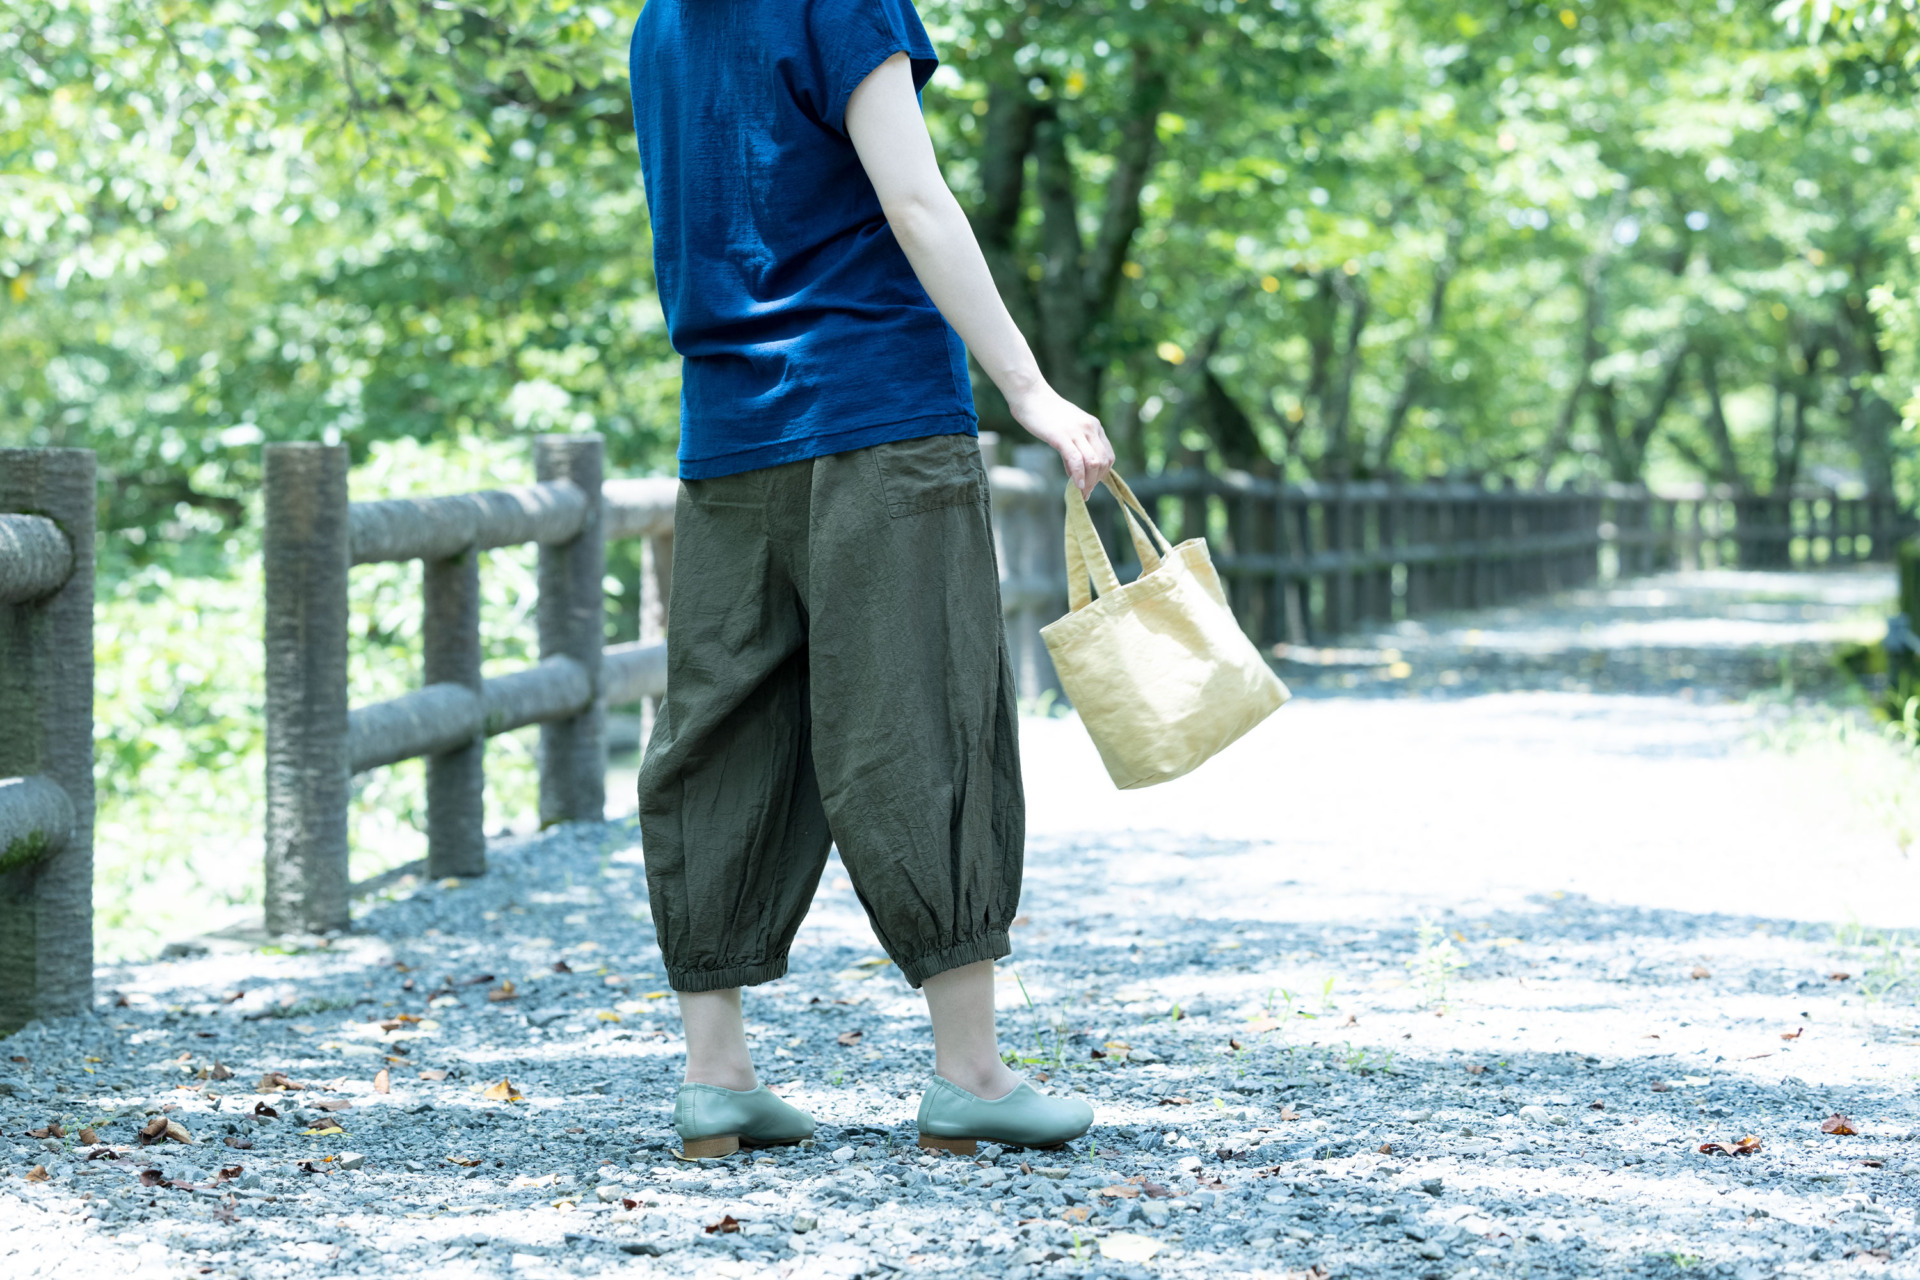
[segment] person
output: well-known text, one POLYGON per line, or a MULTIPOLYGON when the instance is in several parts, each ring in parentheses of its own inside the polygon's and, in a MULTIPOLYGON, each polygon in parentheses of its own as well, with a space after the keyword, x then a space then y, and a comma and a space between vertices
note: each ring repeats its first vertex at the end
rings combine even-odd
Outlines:
POLYGON ((1090 493, 1114 461, 1100 422, 1053 391, 999 297, 964 214, 942 178, 918 99, 938 60, 911 0, 648 0, 630 45, 633 106, 661 306, 682 366, 675 584, 669 607, 667 687, 639 778, 639 811, 652 918, 685 1029, 687 1060, 674 1121, 689 1158, 805 1139, 814 1122, 758 1084, 744 1028, 740 988, 780 978, 831 847, 837 847, 879 941, 909 983, 923 990, 932 1024, 935 1069, 918 1109, 920 1143, 969 1153, 979 1141, 1049 1148, 1085 1133, 1093 1116, 1084 1100, 1039 1093, 1002 1062, 994 1026, 994 962, 1007 956, 1022 874, 1024 819, 1015 693, 1002 621, 989 504, 967 365, 969 351, 1027 431, 1059 452, 1073 484, 1090 493))

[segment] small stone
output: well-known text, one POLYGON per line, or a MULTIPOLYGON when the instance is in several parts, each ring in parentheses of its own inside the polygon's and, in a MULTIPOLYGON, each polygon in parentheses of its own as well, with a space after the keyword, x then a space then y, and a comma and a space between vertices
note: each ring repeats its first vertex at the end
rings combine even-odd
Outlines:
POLYGON ((595 1193, 598 1200, 603 1203, 615 1203, 621 1200, 624 1195, 623 1188, 616 1184, 603 1184, 595 1188, 595 1193))
POLYGON ((831 1152, 831 1159, 837 1163, 845 1163, 851 1161, 855 1154, 854 1148, 850 1146, 843 1146, 831 1152))
POLYGON ((1432 1243, 1423 1243, 1418 1245, 1415 1251, 1420 1258, 1431 1260, 1439 1260, 1445 1256, 1445 1252, 1439 1245, 1432 1243))
POLYGON ((815 1217, 807 1215, 796 1215, 792 1221, 792 1228, 795 1234, 806 1234, 816 1229, 819 1223, 815 1217))
POLYGON ((1533 1123, 1547 1123, 1551 1120, 1548 1111, 1542 1106, 1535 1104, 1530 1104, 1520 1108, 1518 1114, 1521 1119, 1533 1123))
POLYGON ((1427 1194, 1438 1197, 1444 1191, 1444 1179, 1437 1177, 1423 1180, 1420 1184, 1420 1189, 1427 1194))
POLYGON ((364 1167, 366 1160, 364 1153, 351 1152, 340 1154, 336 1163, 339 1168, 346 1171, 358 1170, 364 1167))

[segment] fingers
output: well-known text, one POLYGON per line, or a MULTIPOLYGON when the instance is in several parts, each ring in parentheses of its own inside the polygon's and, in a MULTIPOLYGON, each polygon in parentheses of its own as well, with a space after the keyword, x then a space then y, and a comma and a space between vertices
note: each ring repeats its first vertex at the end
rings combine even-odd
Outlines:
POLYGON ((1071 482, 1079 489, 1084 497, 1090 493, 1092 482, 1087 478, 1088 462, 1077 441, 1065 441, 1057 447, 1071 482))
POLYGON ((1093 487, 1101 483, 1114 466, 1115 454, 1099 420, 1089 417, 1085 423, 1089 438, 1083 446, 1087 459, 1088 476, 1086 490, 1089 494, 1093 487))

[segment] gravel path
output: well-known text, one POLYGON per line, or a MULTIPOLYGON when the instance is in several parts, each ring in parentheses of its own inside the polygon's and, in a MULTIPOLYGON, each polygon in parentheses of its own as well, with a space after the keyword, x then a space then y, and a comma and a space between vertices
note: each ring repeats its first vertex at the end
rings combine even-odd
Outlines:
POLYGON ((1099 1112, 1095 1132, 1063 1152, 932 1158, 914 1149, 912 1115, 930 1059, 919 998, 878 957, 844 872, 831 865, 787 978, 748 995, 763 1077, 821 1121, 807 1147, 690 1164, 674 1158, 668 1117, 680 1042, 647 923, 640 849, 630 822, 572 826, 495 847, 490 875, 460 884, 395 884, 331 944, 282 948, 211 938, 162 962, 102 969, 99 1016, 30 1028, 0 1044, 0 1277, 721 1275, 1250 1276, 1330 1277, 1919 1275, 1920 1107, 1914 949, 1884 930, 1920 926, 1920 881, 1883 823, 1849 812, 1848 779, 1758 745, 1778 703, 1749 696, 1778 679, 1778 662, 1857 630, 1886 584, 1857 574, 1761 580, 1636 584, 1680 597, 1633 624, 1603 593, 1352 641, 1352 652, 1289 655, 1299 700, 1198 776, 1144 793, 1114 794, 1072 720, 1031 720, 1023 727, 1034 800, 1029 882, 1004 983, 1005 1042, 1050 1088, 1086 1091, 1099 1112), (1753 1136, 1752 1154, 1700 1153, 1753 1136), (1837 1112, 1854 1134, 1821 1132, 1837 1112))

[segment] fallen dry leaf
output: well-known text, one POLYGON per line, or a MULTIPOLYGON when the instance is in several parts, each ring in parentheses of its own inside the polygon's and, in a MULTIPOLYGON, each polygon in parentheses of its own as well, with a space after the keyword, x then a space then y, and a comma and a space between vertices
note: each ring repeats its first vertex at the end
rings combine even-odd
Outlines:
POLYGON ((574 972, 568 963, 564 960, 556 961, 552 966, 552 971, 556 973, 566 974, 570 974, 574 972))
POLYGON ((640 1202, 632 1198, 623 1198, 620 1202, 622 1208, 630 1212, 640 1207, 640 1202))
POLYGON ((1605 1104, 1603 1100, 1596 1100, 1589 1103, 1589 1108, 1598 1111, 1605 1111, 1605 1104))
POLYGON ((308 1104, 316 1109, 328 1112, 338 1112, 352 1109, 352 1103, 345 1099, 317 1099, 308 1104))
POLYGON ((447 1162, 463 1167, 477 1167, 482 1163, 482 1159, 449 1155, 445 1157, 447 1162))
POLYGON ((1383 1143, 1377 1150, 1377 1154, 1388 1155, 1392 1155, 1392 1149, 1390 1144, 1383 1143))
POLYGON ((1350 1013, 1342 1026, 1353 1026, 1358 1025, 1357 1020, 1357 1015, 1350 1013))
POLYGON ((269 1072, 262 1076, 256 1088, 256 1092, 267 1094, 272 1093, 305 1090, 307 1086, 291 1079, 283 1072, 269 1072))
POLYGON ((864 1033, 860 1029, 841 1033, 837 1038, 838 1045, 849 1047, 856 1045, 861 1041, 864 1033))
POLYGON ((118 1160, 120 1157, 118 1153, 109 1147, 101 1146, 90 1152, 85 1158, 89 1162, 97 1159, 118 1160))
POLYGON ((230 1193, 215 1210, 215 1219, 223 1224, 232 1225, 236 1220, 236 1205, 234 1197, 230 1193))
POLYGON ((235 1072, 217 1060, 212 1066, 209 1072, 210 1078, 217 1081, 223 1081, 233 1079, 235 1072))
POLYGON ((1300 1119, 1299 1113, 1289 1104, 1283 1104, 1279 1118, 1283 1121, 1296 1121, 1300 1119))
POLYGON ((302 1136, 345 1136, 345 1131, 338 1125, 330 1121, 320 1125, 299 1131, 302 1136))
POLYGON ((1150 1181, 1143 1181, 1141 1185, 1143 1190, 1150 1199, 1160 1199, 1169 1198, 1173 1195, 1169 1187, 1150 1181))
POLYGON ((65 1130, 59 1123, 50 1123, 42 1128, 28 1130, 26 1136, 36 1139, 59 1138, 65 1137, 65 1130))
POLYGON ((35 1165, 24 1176, 27 1181, 34 1182, 44 1182, 49 1180, 50 1176, 44 1165, 35 1165))
POLYGON ((100 1137, 92 1127, 82 1127, 77 1135, 79 1142, 85 1145, 96 1145, 100 1143, 100 1137))
POLYGON ((1804 1027, 1798 1027, 1793 1030, 1794 1031, 1779 1033, 1781 1040, 1789 1041, 1797 1039, 1802 1035, 1805 1029, 1804 1027))
POLYGON ((1143 1193, 1138 1185, 1122 1184, 1117 1184, 1098 1189, 1093 1193, 1097 1196, 1112 1198, 1136 1198, 1143 1193))
POLYGON ((1850 980, 1852 976, 1851 973, 1843 971, 1834 971, 1826 975, 1830 981, 1841 982, 1850 980))
POLYGON ((147 1187, 155 1187, 161 1185, 163 1181, 163 1175, 159 1169, 148 1168, 140 1171, 139 1176, 140 1185, 147 1187))
POLYGON ((1663 1093, 1671 1091, 1671 1086, 1663 1081, 1656 1080, 1650 1083, 1650 1090, 1656 1093, 1663 1093))
POLYGON ((1059 1216, 1064 1220, 1073 1223, 1084 1223, 1089 1219, 1091 1211, 1086 1205, 1068 1206, 1062 1210, 1059 1216))
POLYGON ((1237 1039, 1229 1038, 1229 1044, 1230 1050, 1234 1052, 1241 1052, 1245 1047, 1242 1042, 1237 1039))
POLYGON ((726 1215, 718 1222, 707 1225, 704 1229, 706 1234, 734 1234, 739 1232, 742 1224, 730 1215, 726 1215))
POLYGON ((487 995, 488 1001, 496 1003, 512 1001, 517 998, 515 985, 510 979, 503 981, 500 986, 489 991, 487 995))
POLYGON ((1711 977, 1711 972, 1703 966, 1696 965, 1691 971, 1690 977, 1695 980, 1703 980, 1711 977))
POLYGON ((165 1140, 169 1123, 164 1116, 156 1116, 138 1132, 138 1140, 143 1147, 165 1140))
POLYGON ((1190 1105, 1192 1101, 1189 1097, 1177 1095, 1170 1095, 1158 1099, 1159 1105, 1167 1106, 1190 1105))
POLYGON ((226 1181, 240 1177, 244 1171, 243 1166, 235 1165, 220 1168, 217 1172, 216 1181, 226 1181))
POLYGON ((419 1072, 417 1077, 421 1080, 434 1082, 447 1080, 449 1072, 444 1069, 427 1069, 419 1072))
POLYGON ((522 1175, 510 1180, 509 1189, 524 1189, 554 1186, 559 1175, 550 1173, 542 1175, 522 1175))
POLYGON ((1270 1017, 1260 1017, 1250 1021, 1247 1028, 1250 1033, 1261 1034, 1277 1029, 1284 1024, 1280 1020, 1270 1017))
POLYGON ((1753 1154, 1761 1150, 1761 1141, 1757 1136, 1747 1135, 1732 1144, 1714 1141, 1701 1144, 1698 1149, 1701 1153, 1731 1156, 1741 1156, 1753 1154))
POLYGON ((1839 1136, 1855 1136, 1856 1132, 1849 1117, 1836 1112, 1821 1124, 1821 1133, 1839 1136))
POLYGON ((460 985, 468 986, 484 984, 495 980, 495 975, 487 973, 469 977, 462 980, 460 985))
POLYGON ((483 1099, 493 1102, 514 1102, 523 1100, 523 1095, 511 1084, 510 1079, 505 1078, 486 1088, 483 1092, 483 1099))
POLYGON ((1484 1074, 1487 1069, 1484 1065, 1478 1064, 1469 1064, 1464 1068, 1469 1074, 1476 1075, 1484 1074))
POLYGON ((377 1072, 373 1082, 373 1088, 376 1093, 383 1094, 389 1094, 391 1090, 390 1085, 390 1074, 388 1069, 383 1067, 377 1072))
POLYGON ((274 1108, 263 1102, 256 1102, 252 1115, 268 1118, 278 1118, 280 1113, 274 1108))

